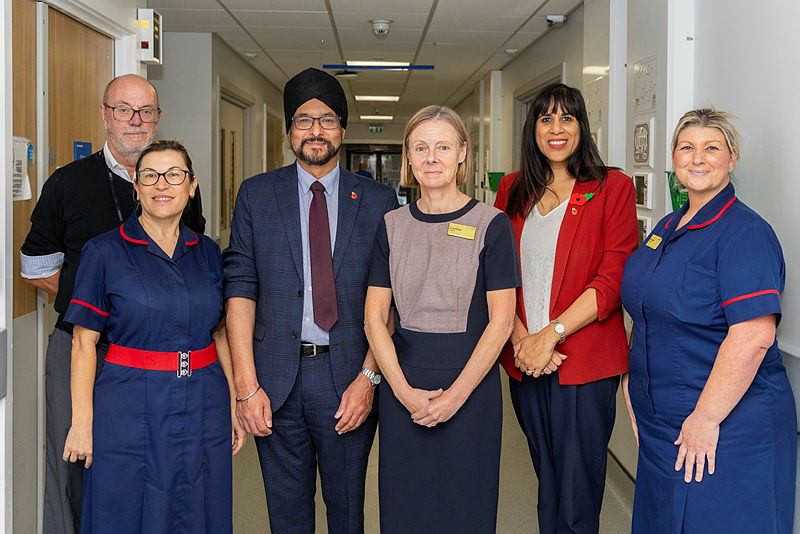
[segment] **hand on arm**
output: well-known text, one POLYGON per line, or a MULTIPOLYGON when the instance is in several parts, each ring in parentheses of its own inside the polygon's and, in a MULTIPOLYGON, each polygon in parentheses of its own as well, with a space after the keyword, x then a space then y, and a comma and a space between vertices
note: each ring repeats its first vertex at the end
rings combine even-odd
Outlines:
MULTIPOLYGON (((568 356, 554 350, 560 341, 561 337, 555 330, 553 324, 548 324, 537 333, 519 337, 514 345, 515 357, 515 365, 524 372, 532 370, 531 376, 535 377, 555 371, 568 356)), ((565 337, 570 335, 597 319, 597 309, 596 290, 588 287, 558 318, 559 322, 565 327, 565 337)), ((520 327, 515 326, 515 335, 520 331, 520 327)), ((522 324, 517 317, 515 322, 522 324)))
POLYGON ((514 329, 515 288, 490 291, 486 293, 489 315, 489 322, 465 367, 451 386, 435 398, 430 399, 426 406, 412 413, 413 422, 424 426, 431 427, 448 420, 459 410, 496 362, 500 351, 514 329))
POLYGON ((63 456, 64 461, 74 462, 85 459, 85 467, 89 468, 92 463, 92 452, 93 438, 92 434, 93 412, 93 392, 97 362, 96 345, 101 333, 75 325, 73 332, 71 375, 70 381, 72 408, 72 423, 66 439, 63 456))
POLYGON ((675 467, 676 471, 685 470, 684 479, 688 484, 693 478, 698 482, 702 481, 705 468, 712 475, 715 469, 715 457, 721 423, 738 403, 751 384, 767 351, 775 340, 775 315, 768 315, 730 326, 726 337, 721 344, 711 372, 693 412, 684 420, 679 436, 674 443, 679 446, 675 467))
POLYGON ((228 344, 230 348, 236 397, 240 399, 247 397, 247 399, 236 403, 236 417, 246 432, 259 436, 269 436, 272 432, 272 412, 269 397, 260 387, 256 375, 253 351, 253 338, 256 304, 254 300, 241 297, 233 297, 227 300, 226 324, 228 344))
POLYGON ((231 438, 232 454, 238 453, 244 445, 247 433, 244 429, 236 416, 236 390, 233 377, 233 371, 230 351, 225 326, 215 332, 214 337, 217 352, 220 363, 228 383, 230 395, 231 417, 232 428, 231 429, 231 438))

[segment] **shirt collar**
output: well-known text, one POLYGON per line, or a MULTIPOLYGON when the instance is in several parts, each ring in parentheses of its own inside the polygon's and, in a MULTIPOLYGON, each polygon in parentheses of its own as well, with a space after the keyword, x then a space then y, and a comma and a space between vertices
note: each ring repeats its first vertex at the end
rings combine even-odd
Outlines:
MULTIPOLYGON (((711 200, 698 211, 685 227, 688 230, 693 230, 705 227, 719 220, 736 199, 733 183, 729 182, 727 186, 713 197, 711 200)), ((673 226, 681 219, 688 209, 688 201, 680 210, 670 217, 665 225, 666 228, 673 226)))
MULTIPOLYGON (((144 230, 138 218, 138 214, 135 212, 119 227, 120 235, 128 242, 143 245, 150 245, 151 239, 144 230)), ((195 245, 199 242, 199 238, 196 233, 191 230, 181 222, 179 229, 180 233, 178 244, 183 244, 189 246, 195 245)))
POLYGON ((132 179, 125 166, 119 163, 112 154, 108 146, 108 142, 106 141, 103 148, 103 152, 106 164, 111 171, 127 181, 132 183, 132 179))
POLYGON ((338 189, 338 186, 340 174, 340 167, 338 165, 331 171, 319 179, 317 179, 300 166, 299 163, 296 163, 297 174, 302 193, 308 193, 312 184, 318 181, 324 186, 326 195, 330 197, 334 195, 338 189))

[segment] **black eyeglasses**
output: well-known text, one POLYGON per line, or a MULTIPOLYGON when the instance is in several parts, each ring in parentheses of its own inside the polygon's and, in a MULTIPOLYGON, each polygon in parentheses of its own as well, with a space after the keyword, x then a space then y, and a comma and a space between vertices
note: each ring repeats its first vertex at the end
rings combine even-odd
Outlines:
POLYGON ((181 185, 185 180, 187 176, 191 174, 188 170, 173 168, 161 173, 151 169, 146 169, 136 172, 137 181, 144 186, 153 186, 158 182, 159 178, 163 176, 167 184, 175 186, 181 185))
POLYGON ((340 125, 340 121, 341 117, 332 115, 328 115, 319 117, 305 116, 292 117, 292 121, 296 129, 301 130, 308 130, 312 128, 314 121, 319 121, 320 125, 323 129, 330 130, 337 129, 340 125))
POLYGON ((160 115, 160 108, 148 108, 136 109, 126 106, 111 106, 104 104, 106 108, 112 109, 112 114, 115 120, 122 121, 128 121, 132 119, 134 115, 138 113, 142 122, 149 123, 153 123, 158 122, 160 115))

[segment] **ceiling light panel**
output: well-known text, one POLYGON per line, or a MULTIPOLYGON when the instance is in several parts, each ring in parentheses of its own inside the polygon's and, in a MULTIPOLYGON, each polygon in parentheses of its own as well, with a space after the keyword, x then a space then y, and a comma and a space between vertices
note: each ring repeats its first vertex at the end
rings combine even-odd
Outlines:
POLYGON ((347 66, 352 67, 405 67, 410 66, 410 62, 377 61, 351 61, 349 60, 345 62, 347 66))
POLYGON ((354 97, 356 101, 377 102, 398 102, 400 97, 398 96, 381 96, 355 95, 354 97))
POLYGON ((393 115, 360 115, 360 119, 363 120, 368 120, 381 121, 381 120, 390 121, 394 119, 393 115))

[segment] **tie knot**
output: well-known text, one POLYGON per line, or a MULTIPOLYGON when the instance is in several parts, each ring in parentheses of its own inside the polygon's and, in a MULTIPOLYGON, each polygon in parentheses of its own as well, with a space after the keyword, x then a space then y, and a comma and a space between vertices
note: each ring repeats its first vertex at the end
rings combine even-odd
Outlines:
POLYGON ((318 181, 314 181, 316 182, 312 183, 311 188, 312 192, 316 193, 325 191, 325 188, 323 184, 318 181))

